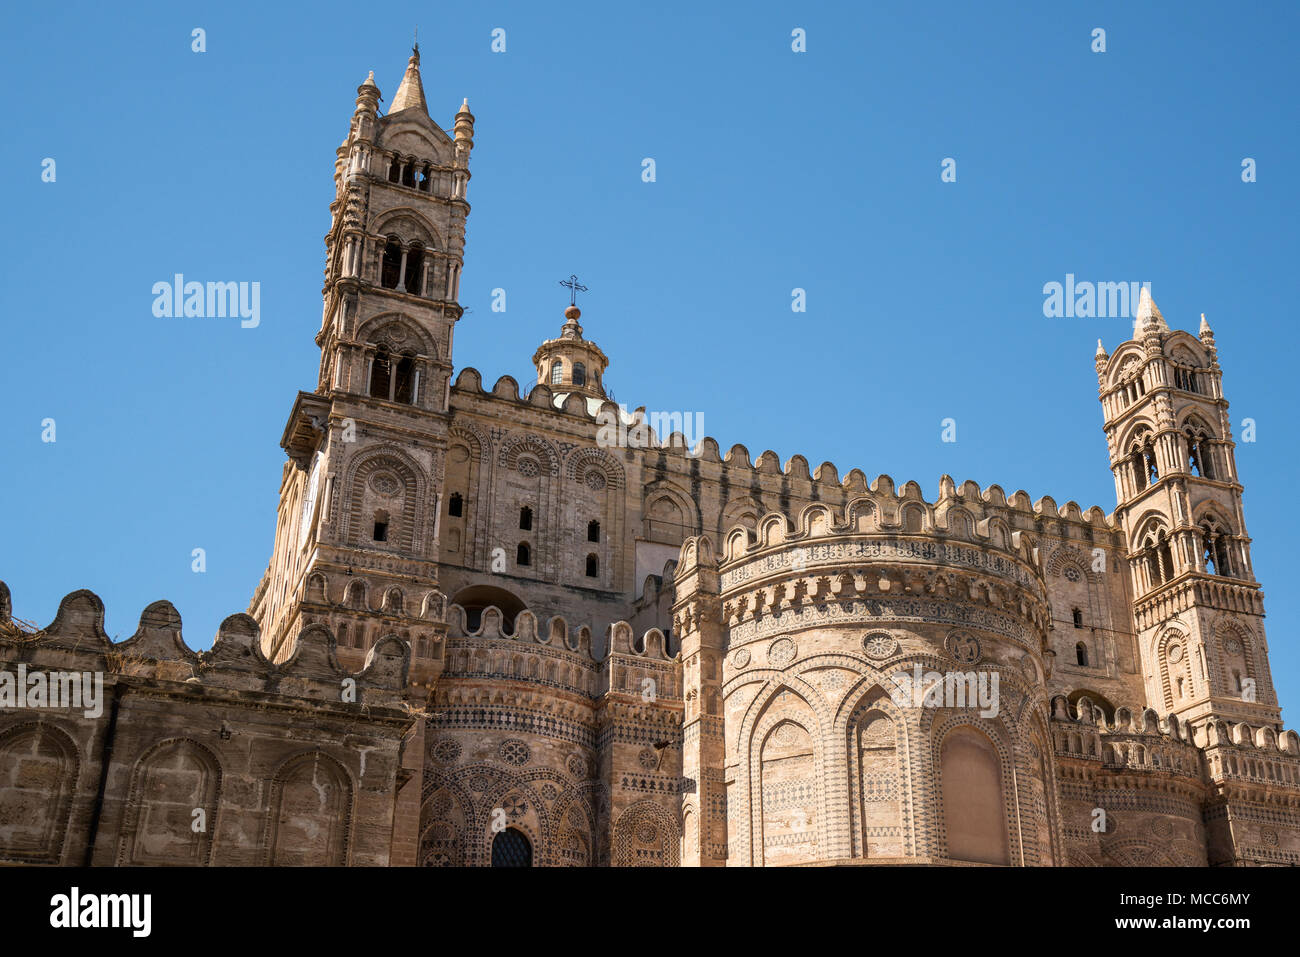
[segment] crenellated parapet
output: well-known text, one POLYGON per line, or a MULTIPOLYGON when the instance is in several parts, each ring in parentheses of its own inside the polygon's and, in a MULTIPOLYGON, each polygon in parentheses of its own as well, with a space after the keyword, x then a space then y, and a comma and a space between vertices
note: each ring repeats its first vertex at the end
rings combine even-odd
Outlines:
POLYGON ((447 612, 447 666, 443 674, 448 679, 503 679, 561 686, 592 699, 612 690, 638 696, 649 687, 653 695, 680 698, 676 659, 667 651, 667 639, 657 627, 636 636, 627 621, 614 622, 606 630, 601 654, 594 652, 590 626, 570 626, 562 616, 554 616, 542 626, 533 612, 526 610, 515 615, 512 629, 506 630, 504 613, 494 606, 482 610, 477 627, 469 628, 467 611, 453 603, 447 612))
MULTIPOLYGON (((647 413, 643 407, 629 412, 615 402, 581 395, 567 388, 538 383, 523 395, 514 376, 501 376, 490 389, 484 388, 481 373, 471 366, 461 370, 452 386, 453 396, 502 402, 519 407, 519 413, 532 409, 571 418, 576 426, 584 422, 593 427, 617 423, 619 430, 618 446, 648 451, 664 456, 669 471, 684 470, 690 462, 721 466, 729 473, 748 473, 749 477, 728 479, 739 488, 766 477, 783 478, 837 493, 835 497, 871 494, 882 506, 887 498, 894 499, 896 511, 906 500, 923 506, 925 529, 945 529, 945 514, 951 506, 972 510, 975 523, 995 516, 1022 530, 1040 529, 1043 523, 1060 523, 1077 528, 1076 537, 1089 538, 1115 533, 1118 528, 1100 507, 1084 508, 1071 500, 1060 506, 1050 495, 1034 500, 1022 490, 1008 496, 998 484, 982 489, 973 481, 958 483, 946 475, 941 478, 938 501, 926 503, 916 482, 905 482, 896 493, 893 478, 883 474, 871 483, 859 468, 843 474, 833 462, 823 462, 813 469, 805 457, 796 453, 783 462, 777 453, 768 449, 754 458, 746 445, 735 443, 724 453, 715 437, 696 437, 694 444, 682 431, 663 431, 680 422, 681 415, 647 413)), ((502 411, 504 419, 528 422, 530 416, 502 411)))
POLYGON ((1152 708, 1116 707, 1112 720, 1101 707, 1084 695, 1072 705, 1064 695, 1052 699, 1052 732, 1067 820, 1066 831, 1074 863, 1135 864, 1300 864, 1300 737, 1293 731, 1278 732, 1272 727, 1215 721, 1194 725, 1171 713, 1161 716, 1152 708))
POLYGON ((391 864, 391 831, 397 795, 409 776, 402 766, 403 742, 416 723, 417 708, 409 701, 409 647, 389 634, 372 645, 360 671, 340 665, 333 633, 322 625, 304 627, 292 655, 279 662, 265 656, 257 623, 245 613, 224 619, 210 649, 195 651, 183 638, 181 617, 168 601, 146 607, 132 636, 115 642, 104 631, 104 603, 85 589, 66 596, 49 626, 34 629, 12 620, 9 590, 0 582, 0 780, 11 781, 38 767, 24 786, 0 788, 0 861, 84 865, 139 864, 150 865, 391 864), (353 820, 365 820, 375 829, 353 829, 353 820))
POLYGON ((1199 726, 1195 731, 1196 744, 1204 750, 1209 777, 1219 789, 1260 799, 1285 789, 1284 802, 1288 806, 1300 808, 1300 775, 1300 736, 1293 730, 1276 731, 1273 727, 1259 726, 1215 720, 1199 726))
MULTIPOLYGON (((879 626, 910 621, 983 630, 1039 655, 1048 623, 1047 593, 1038 556, 1021 534, 996 517, 979 518, 955 507, 945 510, 942 533, 908 532, 908 506, 882 505, 877 498, 854 499, 844 510, 821 504, 806 507, 794 523, 776 512, 759 519, 756 533, 742 527, 730 531, 722 547, 719 565, 720 612, 732 647, 787 631, 819 626, 879 626)), ((678 580, 690 563, 685 547, 678 580)), ((684 621, 676 625, 679 634, 690 624, 684 621)))
POLYGON ((1152 709, 1115 708, 1114 721, 1108 721, 1104 710, 1087 697, 1080 697, 1073 706, 1064 695, 1052 698, 1052 730, 1055 748, 1059 757, 1096 762, 1108 771, 1157 772, 1185 777, 1199 784, 1202 776, 1201 755, 1188 726, 1171 713, 1162 718, 1152 709))
POLYGON ((64 597, 51 624, 32 633, 0 632, 0 649, 9 660, 54 669, 101 673, 110 678, 187 683, 207 687, 311 699, 332 706, 349 704, 402 708, 408 683, 409 647, 396 636, 387 636, 370 647, 364 668, 356 672, 339 664, 335 635, 321 624, 304 627, 292 657, 277 663, 265 657, 256 620, 240 612, 224 619, 209 650, 195 651, 183 640, 181 616, 169 601, 154 602, 143 611, 134 634, 120 642, 111 640, 103 629, 104 606, 96 594, 82 589, 64 597), (356 701, 345 701, 341 690, 347 683, 356 690, 356 701))

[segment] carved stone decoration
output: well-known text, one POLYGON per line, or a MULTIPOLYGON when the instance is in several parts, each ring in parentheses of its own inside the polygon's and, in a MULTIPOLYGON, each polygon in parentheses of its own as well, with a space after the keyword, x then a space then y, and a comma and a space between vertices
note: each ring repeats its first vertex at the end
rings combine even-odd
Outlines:
POLYGON ((369 484, 372 490, 383 496, 390 497, 396 495, 402 485, 395 476, 387 472, 376 472, 370 477, 369 484))
POLYGON ((445 739, 435 743, 430 749, 430 756, 436 763, 447 764, 453 762, 459 758, 462 752, 461 745, 456 740, 445 739))
POLYGON ((982 652, 979 640, 968 633, 960 631, 954 631, 948 636, 946 644, 949 655, 960 664, 974 664, 980 660, 982 652))
POLYGON ((773 667, 784 668, 793 662, 797 656, 798 649, 794 640, 788 637, 781 637, 772 642, 768 650, 768 661, 773 667))
POLYGON ((498 750, 499 755, 503 761, 514 766, 522 766, 527 764, 531 756, 530 750, 527 744, 519 739, 508 739, 502 742, 498 750))
POLYGON ((876 632, 866 635, 863 639, 863 648, 868 657, 878 660, 886 658, 895 653, 898 648, 898 640, 886 632, 876 632))
POLYGON ((749 650, 745 648, 741 648, 734 653, 732 657, 732 666, 737 669, 742 669, 748 666, 751 660, 751 654, 749 650))

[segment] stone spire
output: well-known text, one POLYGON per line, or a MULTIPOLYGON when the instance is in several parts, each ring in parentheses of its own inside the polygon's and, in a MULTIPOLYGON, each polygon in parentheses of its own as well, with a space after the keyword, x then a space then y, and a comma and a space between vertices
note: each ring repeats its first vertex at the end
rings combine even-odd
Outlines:
POLYGON ((417 42, 414 46, 403 78, 399 86, 389 109, 389 115, 408 109, 417 108, 427 117, 428 112, 419 69, 420 57, 417 42))
POLYGON ((1134 324, 1134 338, 1139 338, 1148 326, 1152 326, 1154 330, 1166 332, 1169 330, 1163 316, 1154 301, 1150 293, 1149 287, 1143 286, 1141 291, 1134 324))
POLYGON ((1210 354, 1212 362, 1217 366, 1217 351, 1214 334, 1206 318, 1204 313, 1202 313, 1200 323, 1198 336, 1203 345, 1206 347, 1210 354))

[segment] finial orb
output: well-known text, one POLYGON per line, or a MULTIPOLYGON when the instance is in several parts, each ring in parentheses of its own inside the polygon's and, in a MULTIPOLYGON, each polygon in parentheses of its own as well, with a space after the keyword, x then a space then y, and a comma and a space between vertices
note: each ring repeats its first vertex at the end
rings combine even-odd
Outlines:
POLYGON ((581 315, 580 309, 575 305, 571 305, 566 308, 564 314, 566 319, 575 320, 575 321, 579 319, 581 315))

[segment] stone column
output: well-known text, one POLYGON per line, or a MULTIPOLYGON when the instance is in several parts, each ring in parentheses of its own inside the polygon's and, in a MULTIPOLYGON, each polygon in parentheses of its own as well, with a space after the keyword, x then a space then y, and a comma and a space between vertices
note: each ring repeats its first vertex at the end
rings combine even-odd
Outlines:
POLYGON ((682 806, 684 833, 682 865, 687 866, 725 866, 727 862, 727 814, 724 778, 725 745, 722 677, 728 639, 720 610, 720 577, 710 540, 702 537, 695 539, 676 575, 676 600, 673 610, 674 628, 680 637, 685 707, 683 718, 683 785, 682 806))

